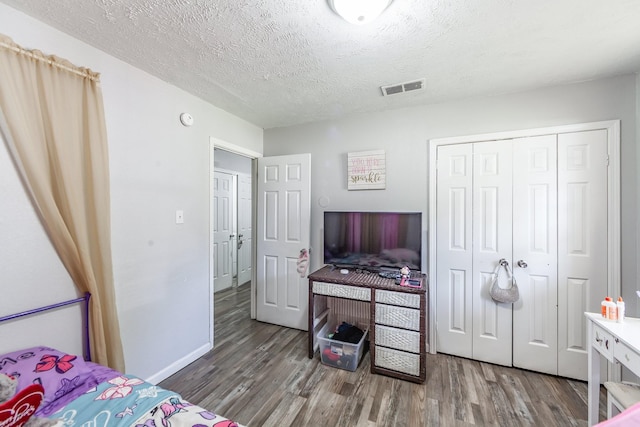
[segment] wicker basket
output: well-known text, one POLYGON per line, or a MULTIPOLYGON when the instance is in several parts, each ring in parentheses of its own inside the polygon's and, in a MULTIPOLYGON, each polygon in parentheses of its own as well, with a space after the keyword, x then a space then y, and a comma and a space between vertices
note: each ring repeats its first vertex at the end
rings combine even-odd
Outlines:
POLYGON ((385 305, 383 304, 376 304, 375 323, 407 329, 416 331, 420 331, 420 310, 385 305))
POLYGON ((365 301, 371 301, 371 289, 363 287, 349 286, 337 284, 321 282, 317 282, 313 281, 313 293, 317 294, 365 301))
POLYGON ((411 375, 418 376, 420 372, 420 356, 417 354, 403 352, 378 346, 376 344, 375 349, 375 365, 384 368, 405 373, 411 375))
POLYGON ((420 333, 406 330, 388 327, 381 325, 375 325, 375 344, 382 346, 415 353, 420 353, 420 333))
POLYGON ((375 296, 376 302, 388 304, 401 306, 405 307, 420 308, 420 295, 416 294, 405 293, 382 290, 377 290, 375 296))

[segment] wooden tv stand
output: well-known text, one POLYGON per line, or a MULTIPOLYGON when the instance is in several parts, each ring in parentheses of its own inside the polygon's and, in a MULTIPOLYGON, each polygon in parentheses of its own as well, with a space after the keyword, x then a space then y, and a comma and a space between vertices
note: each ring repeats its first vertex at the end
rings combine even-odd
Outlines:
POLYGON ((412 272, 412 278, 420 281, 422 287, 418 288, 396 285, 394 279, 384 278, 376 273, 352 269, 346 274, 342 274, 339 269, 326 266, 309 275, 309 327, 308 332, 309 358, 313 358, 318 348, 316 336, 318 332, 327 321, 354 321, 361 318, 369 327, 369 336, 372 373, 381 374, 419 383, 425 382, 426 376, 426 360, 427 324, 426 320, 427 292, 427 280, 425 274, 412 272))

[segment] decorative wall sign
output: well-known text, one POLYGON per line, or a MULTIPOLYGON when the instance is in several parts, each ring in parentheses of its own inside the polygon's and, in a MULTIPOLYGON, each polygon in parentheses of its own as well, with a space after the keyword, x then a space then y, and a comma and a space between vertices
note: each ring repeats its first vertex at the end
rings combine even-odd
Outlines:
POLYGON ((386 185, 386 159, 384 150, 375 150, 360 152, 348 153, 348 168, 347 172, 348 180, 348 190, 358 190, 385 189, 386 185))

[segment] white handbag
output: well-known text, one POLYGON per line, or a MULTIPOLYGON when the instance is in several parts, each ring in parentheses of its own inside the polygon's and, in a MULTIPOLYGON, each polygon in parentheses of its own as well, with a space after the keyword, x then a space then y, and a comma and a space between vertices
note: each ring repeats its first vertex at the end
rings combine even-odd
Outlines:
POLYGON ((508 262, 506 259, 501 259, 496 267, 494 271, 489 293, 492 299, 501 303, 513 303, 519 300, 519 292, 515 277, 512 272, 508 262), (503 288, 499 286, 499 274, 502 268, 506 271, 508 280, 511 279, 511 288, 503 288))

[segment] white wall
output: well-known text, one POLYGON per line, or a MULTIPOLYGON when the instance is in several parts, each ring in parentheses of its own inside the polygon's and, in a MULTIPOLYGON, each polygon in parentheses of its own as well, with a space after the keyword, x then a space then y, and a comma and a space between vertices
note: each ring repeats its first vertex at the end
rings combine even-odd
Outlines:
MULTIPOLYGON (((637 286, 637 248, 638 172, 636 146, 636 116, 635 75, 614 78, 571 85, 546 88, 529 92, 415 107, 379 113, 365 114, 318 123, 266 130, 264 137, 264 150, 266 156, 309 152, 312 156, 312 269, 322 266, 321 232, 323 211, 344 209, 385 210, 422 210, 426 230, 428 206, 428 139, 616 119, 621 119, 621 158, 622 228, 622 275, 623 297, 630 301, 637 286), (387 164, 387 186, 386 190, 350 191, 346 190, 346 157, 348 152, 369 150, 385 149, 387 164), (324 210, 319 204, 321 197, 330 201, 324 210)), ((635 305, 630 305, 629 315, 640 315, 635 305)))
MULTIPOLYGON (((209 138, 214 137, 256 152, 262 152, 263 130, 119 60, 0 3, 0 31, 22 46, 57 55, 101 73, 109 147, 111 183, 112 249, 117 300, 127 371, 140 377, 158 381, 210 348, 209 257, 209 138), (192 114, 196 123, 188 128, 181 125, 178 118, 184 110, 192 114), (176 209, 184 210, 184 224, 175 224, 176 209)), ((46 238, 17 177, 10 167, 5 145, 0 143, 1 190, 0 199, 0 278, 2 282, 1 315, 76 296, 74 288, 46 238)), ((12 345, 8 339, 1 339, 0 351, 12 345)), ((24 328, 23 335, 34 335, 24 328)))

